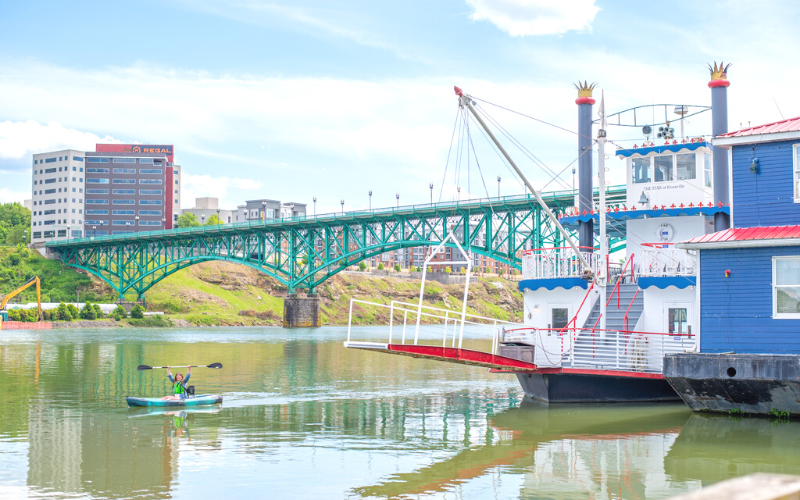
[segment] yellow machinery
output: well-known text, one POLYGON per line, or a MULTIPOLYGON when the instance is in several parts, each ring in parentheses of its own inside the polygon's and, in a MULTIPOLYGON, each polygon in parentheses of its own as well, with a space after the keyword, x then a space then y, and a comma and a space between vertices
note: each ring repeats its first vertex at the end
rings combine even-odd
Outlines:
POLYGON ((7 302, 35 283, 37 293, 38 315, 39 321, 42 321, 41 291, 40 284, 40 279, 35 275, 33 278, 20 287, 6 295, 5 295, 0 303, 0 322, 4 321, 8 321, 8 313, 6 309, 7 302))

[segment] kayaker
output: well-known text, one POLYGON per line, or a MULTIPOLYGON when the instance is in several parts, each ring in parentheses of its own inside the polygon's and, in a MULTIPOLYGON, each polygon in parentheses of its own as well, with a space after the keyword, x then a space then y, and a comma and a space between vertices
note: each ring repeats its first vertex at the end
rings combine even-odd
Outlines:
POLYGON ((185 379, 182 373, 179 372, 175 374, 174 379, 171 373, 171 367, 167 367, 167 374, 168 378, 173 384, 172 390, 174 395, 166 396, 162 400, 178 400, 183 399, 187 396, 186 384, 191 376, 191 367, 189 367, 185 379))

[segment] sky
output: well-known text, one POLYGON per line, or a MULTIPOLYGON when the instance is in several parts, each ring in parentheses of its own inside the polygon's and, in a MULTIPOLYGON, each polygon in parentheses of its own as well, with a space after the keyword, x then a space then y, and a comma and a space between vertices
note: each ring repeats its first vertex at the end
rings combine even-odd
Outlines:
MULTIPOLYGON (((708 63, 729 61, 729 130, 800 116, 800 105, 793 95, 800 77, 798 17, 800 1, 702 1, 647 2, 588 0, 488 0, 386 1, 150 0, 118 2, 0 1, 0 203, 31 198, 32 154, 68 148, 93 151, 95 142, 172 144, 184 174, 181 207, 192 208, 195 197, 218 196, 222 208, 232 208, 248 199, 268 198, 309 204, 317 197, 316 213, 355 209, 372 207, 401 205, 429 202, 432 182, 434 200, 496 195, 499 182, 501 195, 523 193, 522 187, 472 123, 469 141, 453 140, 458 111, 454 84, 479 99, 478 104, 524 147, 508 149, 535 186, 549 190, 572 187, 571 165, 577 157, 577 114, 575 81, 599 82, 594 98, 604 95, 607 114, 652 102, 710 106, 708 63), (493 106, 486 101, 537 119, 533 120, 493 106)), ((616 145, 629 145, 645 139, 637 128, 608 127, 608 183, 624 184, 623 164, 612 156, 616 145)), ((687 131, 697 135, 711 133, 708 113, 687 120, 687 131)))

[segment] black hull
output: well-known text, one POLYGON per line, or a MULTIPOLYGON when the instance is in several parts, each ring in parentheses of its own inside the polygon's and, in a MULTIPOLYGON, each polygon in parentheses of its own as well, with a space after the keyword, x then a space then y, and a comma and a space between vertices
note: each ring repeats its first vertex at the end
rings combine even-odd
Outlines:
POLYGON ((665 379, 661 379, 598 375, 560 374, 517 374, 518 379, 526 395, 532 399, 549 403, 592 403, 669 402, 682 400, 665 379))

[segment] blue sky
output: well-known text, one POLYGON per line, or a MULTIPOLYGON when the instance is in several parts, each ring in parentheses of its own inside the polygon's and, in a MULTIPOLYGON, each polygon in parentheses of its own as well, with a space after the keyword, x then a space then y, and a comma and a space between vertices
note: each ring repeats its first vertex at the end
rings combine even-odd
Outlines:
MULTIPOLYGON (((394 205, 397 192, 402 204, 427 201, 429 181, 444 198, 455 196, 455 184, 462 185, 462 197, 496 193, 496 175, 503 175, 502 194, 521 193, 521 187, 474 134, 480 165, 461 166, 461 179, 453 178, 453 163, 443 177, 456 108, 452 87, 458 85, 477 96, 571 129, 576 129, 575 80, 600 81, 609 112, 652 102, 709 104, 707 62, 734 61, 729 73, 730 129, 800 115, 794 92, 800 75, 797 3, 769 1, 645 2, 508 0, 412 1, 213 1, 69 2, 0 0, 0 172, 0 202, 30 198, 31 154, 48 150, 92 148, 97 141, 172 143, 185 173, 182 208, 190 208, 196 196, 218 196, 227 208, 248 199, 263 197, 309 203, 317 195, 319 213, 337 209, 342 198, 347 210, 367 207, 369 189, 374 191, 373 206, 394 205)), ((550 168, 560 172, 578 155, 575 135, 492 109, 493 116, 550 168)), ((519 160, 528 175, 541 187, 551 178, 533 163, 519 160)), ((613 128, 610 137, 630 141, 641 135, 613 128)), ((623 181, 619 163, 610 161, 610 182, 623 181)), ((704 118, 688 124, 694 133, 708 133, 704 118)), ((553 188, 571 185, 569 170, 553 188)))

